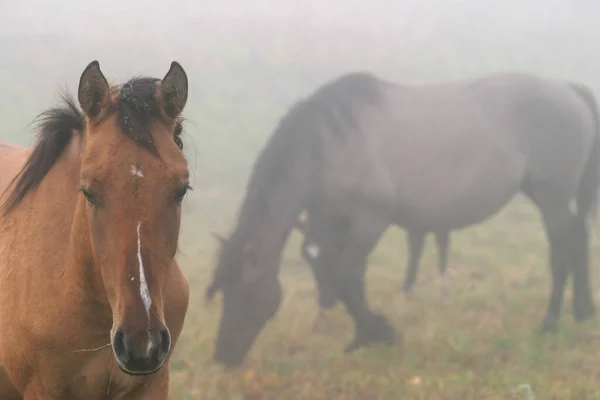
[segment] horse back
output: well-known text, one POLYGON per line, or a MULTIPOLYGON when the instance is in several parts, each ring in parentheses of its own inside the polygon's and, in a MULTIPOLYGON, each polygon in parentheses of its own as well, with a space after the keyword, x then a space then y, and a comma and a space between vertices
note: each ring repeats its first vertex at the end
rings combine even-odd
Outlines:
POLYGON ((485 220, 506 204, 520 189, 525 180, 549 184, 566 197, 574 197, 594 136, 594 123, 589 108, 568 82, 546 79, 524 74, 498 74, 472 81, 422 85, 382 84, 380 104, 363 107, 355 116, 357 128, 339 141, 324 131, 324 152, 328 161, 321 178, 327 197, 351 209, 367 205, 394 218, 398 218, 398 223, 431 228, 439 225, 454 229, 485 220), (354 205, 339 199, 356 199, 354 205))
MULTIPOLYGON (((507 104, 503 111, 510 128, 509 132, 515 137, 514 142, 520 151, 527 156, 526 180, 530 183, 537 182, 552 186, 552 190, 560 192, 566 197, 573 197, 577 191, 581 177, 597 134, 597 124, 593 109, 587 101, 586 97, 581 95, 579 87, 567 81, 546 79, 526 75, 505 77, 507 104)), ((489 87, 494 89, 494 81, 490 79, 489 87)))

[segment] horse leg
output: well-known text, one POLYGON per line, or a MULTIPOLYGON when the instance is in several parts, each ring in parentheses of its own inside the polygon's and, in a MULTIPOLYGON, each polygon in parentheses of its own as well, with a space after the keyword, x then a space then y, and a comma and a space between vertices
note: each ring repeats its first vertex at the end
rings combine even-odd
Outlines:
POLYGON ((360 221, 356 221, 349 227, 340 253, 333 266, 334 282, 339 299, 343 302, 354 321, 355 327, 355 335, 353 341, 346 347, 345 352, 349 353, 361 347, 378 342, 391 344, 395 342, 398 336, 397 332, 387 321, 384 317, 371 311, 368 306, 365 296, 365 287, 364 279, 368 256, 376 244, 388 225, 384 223, 379 223, 372 220, 366 220, 361 225, 360 221))
MULTIPOLYGON (((598 168, 598 160, 599 154, 598 143, 595 144, 590 158, 582 176, 577 196, 577 215, 574 222, 573 233, 572 263, 573 279, 573 308, 575 320, 580 322, 593 316, 596 311, 592 296, 590 285, 589 268, 589 234, 587 220, 596 205, 598 198, 598 184, 600 180, 600 172, 598 168)), ((594 107, 595 109, 595 100, 593 102, 594 107)), ((600 139, 596 138, 596 142, 600 139)))
POLYGON ((570 256, 572 245, 572 239, 574 216, 568 206, 568 201, 551 201, 552 197, 547 195, 538 195, 534 197, 541 212, 548 239, 549 247, 549 258, 552 275, 552 288, 548 306, 547 313, 541 327, 541 333, 548 333, 556 330, 558 326, 564 295, 564 291, 570 267, 570 256))
POLYGON ((586 220, 578 215, 573 224, 572 237, 572 249, 571 257, 573 277, 573 308, 575 320, 581 322, 591 317, 595 314, 595 306, 593 302, 590 285, 589 268, 589 235, 586 220))
POLYGON ((305 237, 302 247, 302 254, 304 259, 308 263, 315 282, 315 287, 317 292, 319 309, 318 314, 313 323, 313 331, 321 330, 323 324, 328 320, 326 311, 333 308, 338 302, 338 298, 335 292, 335 288, 332 283, 331 263, 335 258, 334 254, 340 251, 339 245, 343 240, 344 232, 339 229, 338 222, 335 216, 321 215, 322 210, 316 208, 311 215, 311 228, 303 230, 305 237))
POLYGON ((318 294, 318 298, 319 308, 322 310, 328 310, 332 308, 337 304, 338 300, 332 287, 330 282, 331 280, 329 271, 326 271, 327 265, 317 265, 310 262, 310 267, 315 281, 318 294))
POLYGON ((448 290, 448 278, 446 274, 447 270, 448 256, 448 251, 450 239, 450 232, 446 231, 435 232, 439 255, 439 266, 441 277, 441 282, 442 294, 446 294, 448 290))
POLYGON ((407 237, 410 251, 408 267, 405 278, 404 287, 405 294, 410 294, 414 285, 415 284, 420 260, 425 240, 425 233, 419 231, 407 229, 407 237))
POLYGON ((318 314, 313 323, 313 332, 327 330, 327 322, 328 320, 327 311, 333 308, 337 304, 338 300, 333 286, 331 282, 330 265, 323 263, 313 263, 309 263, 316 285, 318 296, 318 301, 319 309, 318 314))

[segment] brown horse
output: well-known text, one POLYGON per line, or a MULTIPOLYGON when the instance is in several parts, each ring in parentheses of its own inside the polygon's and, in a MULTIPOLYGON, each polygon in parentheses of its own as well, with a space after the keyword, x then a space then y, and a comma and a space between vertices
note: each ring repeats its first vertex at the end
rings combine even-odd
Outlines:
POLYGON ((164 79, 134 78, 122 85, 110 87, 96 60, 85 68, 80 78, 78 92, 80 110, 68 96, 63 97, 64 105, 41 114, 37 144, 29 150, 3 148, 0 163, 3 173, 11 174, 16 165, 22 167, 4 194, 0 233, 0 355, 9 379, 23 399, 168 399, 168 361, 182 329, 188 304, 188 286, 175 261, 181 217, 181 204, 189 187, 189 173, 181 142, 181 115, 187 100, 188 85, 186 72, 174 61, 164 79), (23 153, 29 153, 23 165, 23 153))
POLYGON ((31 151, 31 149, 15 145, 2 141, 0 141, 0 162, 2 166, 2 170, 0 172, 0 193, 4 192, 24 164, 31 151))

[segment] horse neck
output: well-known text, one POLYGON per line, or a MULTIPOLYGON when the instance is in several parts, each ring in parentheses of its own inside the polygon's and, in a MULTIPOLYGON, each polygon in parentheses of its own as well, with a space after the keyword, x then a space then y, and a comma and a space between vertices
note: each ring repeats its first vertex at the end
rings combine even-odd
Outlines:
POLYGON ((298 216, 304 209, 309 192, 310 179, 286 180, 270 190, 267 197, 263 192, 258 195, 262 197, 252 204, 244 204, 241 211, 238 226, 235 233, 239 245, 244 246, 249 244, 255 247, 264 254, 280 255, 283 248, 298 216))
POLYGON ((87 297, 92 297, 103 301, 107 301, 106 295, 102 281, 99 265, 96 265, 92 248, 85 201, 80 198, 76 203, 70 231, 69 242, 69 259, 70 273, 77 278, 87 297))
MULTIPOLYGON (((37 279, 45 279, 48 285, 64 285, 65 280, 78 283, 69 287, 73 290, 89 291, 96 288, 94 274, 89 272, 93 265, 89 231, 84 200, 79 193, 80 177, 79 151, 81 144, 76 136, 67 147, 40 183, 19 208, 25 217, 21 223, 25 229, 29 229, 33 232, 30 240, 39 243, 41 261, 51 265, 32 266, 29 273, 37 279)), ((18 214, 15 219, 20 220, 18 214)))
MULTIPOLYGON (((68 254, 66 254, 68 261, 68 272, 71 278, 78 282, 79 297, 83 300, 88 300, 103 307, 108 307, 108 299, 103 282, 100 268, 94 255, 87 212, 87 203, 80 194, 75 199, 71 200, 73 209, 72 219, 70 224, 68 254)), ((72 188, 76 193, 78 185, 72 188)))
POLYGON ((318 172, 320 160, 315 152, 315 143, 304 136, 306 131, 316 134, 314 126, 298 126, 297 116, 285 121, 276 130, 256 160, 238 220, 238 226, 232 238, 243 247, 250 245, 267 254, 280 254, 297 218, 309 200, 313 186, 313 181, 318 172))

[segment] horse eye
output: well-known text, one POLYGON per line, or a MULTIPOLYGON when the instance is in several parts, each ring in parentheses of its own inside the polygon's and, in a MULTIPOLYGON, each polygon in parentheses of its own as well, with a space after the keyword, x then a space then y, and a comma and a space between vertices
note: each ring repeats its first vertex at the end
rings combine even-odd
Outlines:
POLYGON ((176 202, 179 203, 183 202, 184 199, 188 192, 188 190, 193 190, 191 187, 186 185, 177 191, 175 198, 176 202))
POLYGON ((88 191, 84 188, 83 187, 78 190, 82 193, 86 200, 90 205, 95 207, 97 203, 95 197, 88 191))

